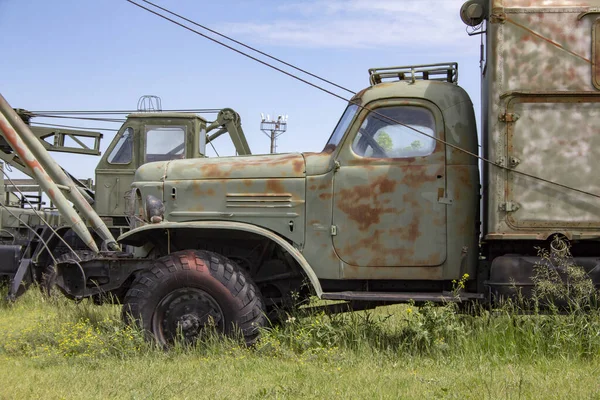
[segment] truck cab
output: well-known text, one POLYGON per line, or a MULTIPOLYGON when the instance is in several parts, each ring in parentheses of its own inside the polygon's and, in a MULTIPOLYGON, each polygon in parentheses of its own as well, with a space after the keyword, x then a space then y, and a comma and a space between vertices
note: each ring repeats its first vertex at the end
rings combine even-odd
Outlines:
POLYGON ((145 211, 147 199, 160 199, 165 208, 159 224, 151 224, 147 213, 136 216, 148 225, 124 235, 123 243, 141 246, 151 230, 169 230, 169 251, 201 246, 222 248, 228 240, 224 231, 232 226, 260 228, 270 233, 262 238, 249 234, 225 245, 267 284, 274 287, 283 298, 289 284, 269 280, 272 275, 302 273, 313 277, 322 291, 386 290, 396 284, 410 282, 418 290, 439 294, 450 289, 450 282, 466 273, 474 274, 478 256, 478 205, 479 175, 477 159, 456 148, 477 154, 477 133, 472 103, 465 91, 456 84, 457 64, 448 64, 396 67, 370 71, 372 85, 353 97, 322 152, 164 161, 141 166, 136 172, 133 187, 142 205, 138 209, 145 211), (275 248, 260 261, 251 260, 251 252, 269 245, 272 234, 284 240, 299 252, 302 262, 273 263, 281 257, 275 248))
POLYGON ((125 218, 128 193, 130 193, 135 171, 141 166, 149 162, 204 157, 205 155, 207 121, 198 115, 187 113, 143 112, 128 115, 126 122, 120 128, 96 167, 96 181, 95 210, 107 223, 109 227, 126 227, 127 223, 125 218))

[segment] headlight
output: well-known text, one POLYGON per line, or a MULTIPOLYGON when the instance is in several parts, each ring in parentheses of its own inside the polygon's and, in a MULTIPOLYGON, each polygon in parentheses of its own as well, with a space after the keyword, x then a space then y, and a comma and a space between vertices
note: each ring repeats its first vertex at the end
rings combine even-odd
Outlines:
POLYGON ((156 197, 152 195, 146 196, 145 205, 146 216, 150 223, 159 223, 163 221, 165 209, 164 203, 156 197))
POLYGON ((126 193, 126 213, 130 229, 135 229, 147 223, 148 221, 145 215, 145 212, 141 195, 139 191, 134 189, 126 193))

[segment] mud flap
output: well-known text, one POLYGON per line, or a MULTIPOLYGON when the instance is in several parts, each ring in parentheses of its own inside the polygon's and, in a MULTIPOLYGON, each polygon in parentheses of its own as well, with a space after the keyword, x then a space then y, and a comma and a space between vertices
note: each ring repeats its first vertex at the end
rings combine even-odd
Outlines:
POLYGON ((27 274, 30 273, 30 268, 33 260, 27 258, 23 258, 20 262, 16 273, 11 282, 11 284, 7 298, 10 301, 14 301, 21 295, 25 292, 26 288, 31 282, 28 282, 26 279, 27 274))

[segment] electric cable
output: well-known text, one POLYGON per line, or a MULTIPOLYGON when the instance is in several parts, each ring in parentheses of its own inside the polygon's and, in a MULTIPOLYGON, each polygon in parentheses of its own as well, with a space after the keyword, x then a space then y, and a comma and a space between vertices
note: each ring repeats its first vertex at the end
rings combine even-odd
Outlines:
POLYGON ((211 140, 209 143, 215 152, 215 155, 216 153, 217 157, 221 157, 220 156, 215 147, 213 143, 212 142, 211 140))
POLYGON ((4 170, 2 172, 4 176, 17 191, 22 197, 25 202, 30 206, 32 210, 36 215, 44 224, 48 226, 52 233, 57 236, 70 251, 81 261, 81 259, 75 251, 56 231, 35 208, 35 207, 29 200, 25 194, 20 189, 12 180, 4 170))
MULTIPOLYGON (((96 114, 103 115, 116 115, 123 114, 142 113, 145 111, 135 110, 59 110, 37 111, 28 111, 33 114, 66 115, 77 115, 81 114, 86 115, 92 115, 96 114)), ((200 113, 198 114, 207 113, 218 113, 221 109, 169 109, 167 110, 162 110, 157 112, 179 112, 200 113)))
POLYGON ((123 119, 104 118, 86 117, 76 117, 64 116, 45 114, 33 114, 32 117, 56 118, 65 119, 86 120, 97 121, 108 122, 123 123, 127 120, 123 119))
POLYGON ((31 126, 46 126, 51 128, 55 127, 60 128, 70 128, 86 130, 101 131, 109 131, 116 132, 119 130, 115 129, 103 128, 99 128, 93 127, 95 128, 77 126, 69 125, 51 124, 35 122, 31 122, 31 126))
MULTIPOLYGON (((50 250, 46 241, 42 238, 40 234, 19 217, 12 212, 7 206, 0 202, 0 207, 1 207, 24 226, 34 233, 34 234, 39 240, 47 251, 53 262, 53 266, 58 264, 56 259, 50 250)), ((12 282, 11 284, 11 290, 7 299, 10 301, 16 299, 16 293, 12 293, 12 282)), ((85 274, 81 266, 79 266, 83 275, 85 280, 85 274)))
MULTIPOLYGON (((7 178, 10 183, 28 204, 36 215, 51 231, 67 248, 78 259, 73 261, 78 267, 83 279, 84 286, 87 279, 85 271, 80 263, 82 260, 80 256, 64 239, 45 219, 35 208, 26 196, 12 180, 5 171, 2 171, 4 176, 7 178)), ((35 230, 25 223, 19 218, 14 215, 6 206, 1 203, 0 204, 6 211, 21 222, 38 237, 48 252, 54 263, 54 266, 58 264, 56 259, 46 244, 36 230, 35 230)))
POLYGON ((200 24, 181 15, 171 11, 147 0, 140 0, 170 14, 210 32, 255 52, 294 69, 331 85, 348 92, 352 95, 356 92, 319 76, 276 57, 248 45, 240 41, 234 39, 217 31, 200 24))
POLYGON ((384 115, 367 107, 361 105, 336 93, 282 69, 257 58, 218 40, 159 13, 131 0, 124 0, 155 15, 209 40, 239 54, 279 72, 321 91, 344 101, 355 105, 362 110, 365 110, 395 124, 403 126, 417 133, 421 134, 458 151, 462 152, 497 168, 553 185, 569 190, 597 198, 600 198, 600 195, 566 185, 507 167, 439 138, 426 133, 406 124, 384 115))
MULTIPOLYGON (((30 226, 18 216, 13 213, 8 206, 7 206, 2 202, 0 202, 0 207, 1 207, 6 211, 14 218, 34 233, 34 234, 40 241, 48 252, 49 255, 52 259, 55 265, 57 264, 56 258, 54 257, 47 244, 38 232, 30 226)), ((11 232, 5 231, 10 234, 14 237, 16 237, 10 233, 11 232)))

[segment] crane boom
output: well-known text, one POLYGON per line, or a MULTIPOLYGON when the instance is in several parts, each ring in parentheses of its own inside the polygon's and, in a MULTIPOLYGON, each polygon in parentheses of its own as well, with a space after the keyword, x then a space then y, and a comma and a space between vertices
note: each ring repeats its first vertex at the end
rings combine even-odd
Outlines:
POLYGON ((78 213, 70 206, 69 202, 73 203, 77 210, 88 219, 91 225, 101 238, 106 242, 108 247, 114 250, 119 249, 116 241, 98 214, 93 210, 88 201, 81 193, 73 181, 52 158, 40 141, 0 94, 0 111, 2 115, 0 119, 0 127, 4 138, 34 176, 44 191, 52 200, 73 229, 88 247, 95 252, 99 250, 93 238, 78 213))

